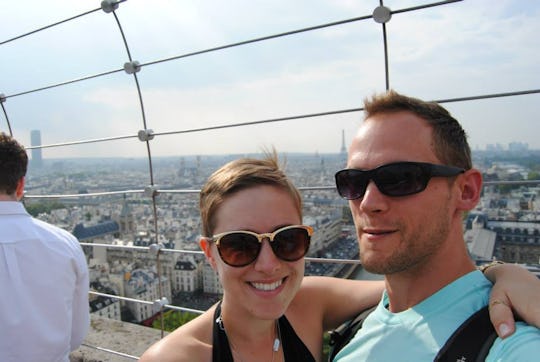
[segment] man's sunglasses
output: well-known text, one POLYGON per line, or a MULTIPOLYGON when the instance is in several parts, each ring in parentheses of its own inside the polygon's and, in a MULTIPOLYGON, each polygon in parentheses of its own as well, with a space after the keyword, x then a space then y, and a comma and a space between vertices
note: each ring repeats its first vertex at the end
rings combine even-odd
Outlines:
POLYGON ((429 181, 432 177, 453 177, 466 171, 457 167, 417 162, 398 162, 384 165, 370 170, 346 169, 338 171, 335 175, 336 186, 340 196, 348 200, 353 200, 363 197, 370 180, 373 180, 380 192, 388 196, 405 196, 421 192, 426 188, 429 181))
POLYGON ((271 233, 258 234, 250 231, 231 231, 222 233, 215 235, 208 239, 215 241, 221 259, 227 264, 234 267, 242 267, 248 265, 256 260, 261 250, 263 240, 267 238, 274 253, 278 258, 289 262, 296 261, 304 257, 309 248, 311 236, 313 233, 313 227, 302 225, 293 225, 281 228, 271 233))

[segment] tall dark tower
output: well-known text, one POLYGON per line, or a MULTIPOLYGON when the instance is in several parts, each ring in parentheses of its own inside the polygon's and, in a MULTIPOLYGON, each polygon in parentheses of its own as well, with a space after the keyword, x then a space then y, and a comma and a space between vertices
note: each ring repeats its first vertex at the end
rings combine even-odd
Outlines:
MULTIPOLYGON (((36 148, 31 150, 32 158, 31 163, 34 168, 41 168, 42 166, 42 149, 40 148, 36 148)), ((31 133, 31 146, 41 146, 41 135, 40 130, 32 130, 31 133)))
POLYGON ((343 129, 342 132, 342 144, 340 152, 342 154, 346 154, 347 152, 345 142, 345 134, 343 129))
POLYGON ((339 156, 340 160, 341 164, 345 166, 347 165, 347 149, 345 143, 345 133, 343 129, 342 132, 342 143, 340 152, 339 156))

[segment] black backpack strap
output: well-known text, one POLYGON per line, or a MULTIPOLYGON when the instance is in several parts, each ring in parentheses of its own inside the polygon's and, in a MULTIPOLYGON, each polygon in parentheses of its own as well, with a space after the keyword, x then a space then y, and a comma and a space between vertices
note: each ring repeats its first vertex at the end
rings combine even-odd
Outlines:
POLYGON ((448 362, 473 361, 484 361, 497 335, 489 317, 488 307, 486 306, 472 315, 461 325, 454 332, 436 356, 434 361, 448 362))
POLYGON ((333 361, 338 352, 352 339, 356 333, 362 326, 365 319, 371 312, 375 310, 377 306, 373 306, 373 307, 366 309, 358 314, 356 317, 344 323, 337 328, 329 332, 330 338, 329 342, 330 350, 328 360, 329 362, 333 361))

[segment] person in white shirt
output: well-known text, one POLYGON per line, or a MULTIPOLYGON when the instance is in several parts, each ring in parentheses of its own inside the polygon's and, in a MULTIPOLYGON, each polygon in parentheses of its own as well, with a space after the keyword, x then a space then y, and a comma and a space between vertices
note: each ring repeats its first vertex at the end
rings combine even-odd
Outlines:
POLYGON ((80 346, 89 329, 89 306, 88 301, 89 279, 86 259, 78 240, 68 232, 57 227, 31 217, 20 201, 23 195, 28 159, 25 148, 9 135, 0 132, 0 345, 0 362, 69 361, 69 353, 80 346))

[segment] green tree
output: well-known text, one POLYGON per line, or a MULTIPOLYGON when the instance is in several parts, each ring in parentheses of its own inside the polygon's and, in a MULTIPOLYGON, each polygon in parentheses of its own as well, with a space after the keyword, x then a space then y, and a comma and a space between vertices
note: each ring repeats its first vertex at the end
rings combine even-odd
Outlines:
POLYGON ((528 173, 528 175, 527 179, 530 180, 540 180, 540 172, 536 171, 532 171, 528 173))
MULTIPOLYGON (((194 313, 170 310, 163 313, 164 330, 170 332, 190 321, 198 316, 198 314, 194 313)), ((161 316, 153 320, 152 327, 157 329, 161 329, 161 316)))
POLYGON ((45 200, 45 201, 35 201, 25 203, 25 207, 29 214, 36 217, 41 213, 50 213, 52 210, 65 208, 65 205, 56 201, 49 201, 45 200))
MULTIPOLYGON (((518 185, 506 184, 499 184, 501 185, 497 185, 497 187, 498 191, 502 194, 507 194, 514 190, 518 189, 522 186, 518 185)), ((507 180, 510 181, 523 181, 523 177, 520 173, 514 173, 509 175, 508 176, 507 180)))

